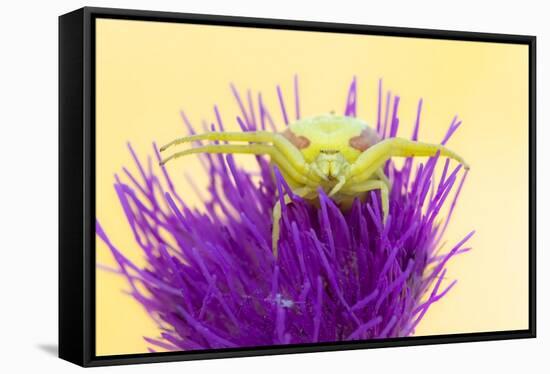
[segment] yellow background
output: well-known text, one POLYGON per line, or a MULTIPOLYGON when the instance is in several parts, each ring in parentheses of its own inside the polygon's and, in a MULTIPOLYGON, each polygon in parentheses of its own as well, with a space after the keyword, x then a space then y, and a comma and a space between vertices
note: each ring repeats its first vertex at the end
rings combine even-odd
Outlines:
MULTIPOLYGON (((451 261, 447 275, 449 280, 458 279, 458 283, 447 296, 431 308, 417 330, 417 335, 525 329, 528 325, 528 46, 501 44, 238 28, 99 19, 97 25, 96 194, 97 216, 115 245, 139 265, 144 263, 127 223, 113 188, 114 176, 124 166, 136 171, 126 146, 129 140, 143 160, 152 150, 151 142, 164 143, 186 133, 178 112, 183 109, 198 128, 202 120, 214 121, 213 104, 219 105, 226 129, 236 129, 235 116, 238 112, 228 85, 232 81, 240 88, 261 91, 274 119, 281 122, 274 85, 281 84, 292 117, 292 77, 299 74, 302 116, 343 110, 348 86, 353 75, 358 77, 358 115, 373 125, 376 120, 377 80, 383 78, 385 87, 400 95, 400 135, 409 136, 415 118, 418 99, 424 97, 420 136, 422 141, 439 142, 456 113, 464 122, 449 144, 471 164, 471 169, 447 234, 447 249, 474 228, 476 232, 470 243, 474 250, 451 261)), ((97 355, 147 352, 143 336, 158 336, 157 328, 139 304, 122 292, 128 289, 126 281, 120 276, 98 269, 96 315, 97 355)), ((206 179, 194 157, 168 165, 177 188, 186 192, 188 200, 198 201, 186 183, 183 170, 192 175, 198 186, 204 186, 206 179)), ((109 251, 98 239, 96 260, 99 265, 116 266, 109 251)), ((240 156, 238 162, 250 163, 250 158, 240 156)))

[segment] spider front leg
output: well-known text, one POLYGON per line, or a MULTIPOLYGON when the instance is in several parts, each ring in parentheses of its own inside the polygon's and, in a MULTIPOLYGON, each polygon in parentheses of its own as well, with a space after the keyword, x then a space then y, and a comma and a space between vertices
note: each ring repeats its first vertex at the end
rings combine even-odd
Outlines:
MULTIPOLYGON (((261 147, 268 146, 275 150, 271 153, 276 153, 276 157, 281 161, 284 159, 286 163, 290 163, 298 172, 309 179, 319 182, 321 178, 312 173, 299 150, 287 139, 283 136, 279 134, 265 131, 251 131, 249 132, 212 132, 188 136, 176 139, 160 148, 161 153, 175 145, 203 140, 218 141, 228 141, 251 142, 250 146, 259 145, 261 149, 265 149, 261 147)), ((240 152, 227 152, 230 153, 242 153, 240 152)), ((243 144, 237 147, 245 147, 243 144)), ((162 161, 166 163, 169 159, 162 161)), ((244 153, 254 153, 252 152, 241 152, 244 153)), ((272 155, 270 153, 264 152, 267 154, 272 155)))
POLYGON ((391 182, 384 172, 383 168, 381 166, 376 172, 376 174, 380 180, 386 184, 388 188, 388 190, 391 190, 391 182))
POLYGON ((383 221, 385 223, 387 219, 389 212, 389 187, 388 182, 381 180, 369 180, 361 182, 351 183, 346 186, 346 190, 354 194, 367 192, 372 190, 379 189, 382 203, 383 221))
POLYGON ((350 167, 349 176, 350 182, 360 182, 368 180, 380 169, 389 158, 394 157, 410 157, 435 156, 438 152, 442 156, 451 158, 459 162, 464 165, 465 169, 469 169, 468 165, 461 156, 442 145, 418 142, 399 138, 392 138, 383 140, 364 151, 350 167))
MULTIPOLYGON (((263 132, 229 133, 212 133, 195 135, 177 139, 160 148, 161 152, 174 145, 201 140, 243 141, 252 143, 245 145, 219 144, 202 146, 178 152, 162 160, 159 164, 163 165, 174 159, 192 154, 207 153, 268 155, 273 163, 278 166, 285 179, 294 187, 298 186, 293 192, 297 195, 303 197, 315 190, 319 183, 320 178, 314 174, 297 148, 285 138, 278 134, 263 132)), ((273 210, 272 246, 273 254, 277 257, 277 244, 280 233, 281 206, 278 199, 273 210)), ((291 200, 285 195, 284 200, 285 204, 291 200)))
POLYGON ((207 145, 200 147, 193 148, 178 152, 162 160, 159 164, 163 165, 172 160, 192 154, 206 153, 231 154, 245 154, 266 155, 270 156, 272 161, 282 170, 294 180, 306 186, 317 186, 316 182, 308 176, 312 173, 303 174, 302 170, 307 170, 307 166, 305 162, 301 163, 294 162, 288 159, 276 148, 272 146, 263 144, 234 145, 226 144, 220 145, 207 145))
MULTIPOLYGON (((274 257, 277 258, 278 256, 278 242, 280 234, 281 207, 280 199, 277 199, 273 209, 272 217, 273 221, 272 234, 272 249, 274 257)), ((305 197, 316 190, 305 187, 303 188, 299 188, 293 191, 294 194, 300 197, 305 197)), ((284 203, 285 205, 292 201, 288 195, 284 195, 284 203)))

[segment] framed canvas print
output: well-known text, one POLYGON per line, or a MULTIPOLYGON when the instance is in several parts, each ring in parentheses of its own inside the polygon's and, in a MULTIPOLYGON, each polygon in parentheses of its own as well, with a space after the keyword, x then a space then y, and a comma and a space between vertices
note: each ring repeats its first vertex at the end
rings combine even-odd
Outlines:
POLYGON ((535 37, 525 36, 96 8, 84 8, 59 17, 60 118, 59 356, 80 365, 89 366, 535 337, 535 37))

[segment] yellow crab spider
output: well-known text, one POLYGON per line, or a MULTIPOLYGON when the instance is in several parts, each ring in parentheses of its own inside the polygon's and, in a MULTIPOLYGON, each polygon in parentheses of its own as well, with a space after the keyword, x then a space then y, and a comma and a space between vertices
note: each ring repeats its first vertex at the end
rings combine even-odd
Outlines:
MULTIPOLYGON (((201 153, 246 154, 268 155, 279 170, 295 194, 309 200, 317 199, 319 186, 337 203, 348 204, 356 197, 372 190, 380 190, 383 216, 384 221, 388 217, 390 183, 383 171, 384 163, 392 157, 434 156, 439 152, 441 156, 452 158, 469 168, 462 157, 442 145, 418 142, 400 138, 381 139, 375 130, 358 118, 327 114, 299 120, 291 124, 281 133, 261 131, 245 132, 212 132, 179 138, 160 148, 161 153, 173 145, 203 140, 235 142, 245 142, 249 144, 213 144, 192 148, 175 153, 161 161, 161 166, 171 160, 187 155, 201 153)), ((272 246, 273 253, 277 257, 277 247, 280 230, 281 207, 278 199, 273 209, 272 246)), ((285 204, 290 200, 285 196, 285 204)))

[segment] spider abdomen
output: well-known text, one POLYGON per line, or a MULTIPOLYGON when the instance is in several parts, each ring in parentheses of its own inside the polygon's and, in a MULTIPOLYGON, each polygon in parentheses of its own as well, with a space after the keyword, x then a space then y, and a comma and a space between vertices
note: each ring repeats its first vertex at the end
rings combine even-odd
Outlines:
POLYGON ((344 158, 350 163, 354 162, 360 154, 373 145, 380 141, 380 138, 374 129, 370 127, 363 121, 354 117, 329 114, 302 119, 291 124, 282 134, 303 154, 306 161, 313 162, 319 154, 341 153, 344 158))

